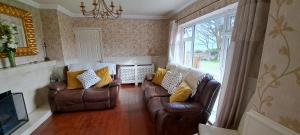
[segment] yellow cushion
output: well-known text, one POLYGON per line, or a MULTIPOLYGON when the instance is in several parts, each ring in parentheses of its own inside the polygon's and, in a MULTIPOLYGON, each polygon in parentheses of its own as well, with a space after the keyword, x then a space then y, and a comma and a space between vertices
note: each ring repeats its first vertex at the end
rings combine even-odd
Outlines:
POLYGON ((102 87, 107 85, 113 81, 111 77, 109 72, 109 68, 108 67, 104 67, 106 68, 103 68, 99 70, 96 71, 97 76, 101 78, 101 81, 96 84, 95 87, 98 88, 102 88, 102 87))
POLYGON ((164 77, 167 72, 167 70, 162 68, 158 68, 156 72, 152 81, 154 84, 161 85, 162 82, 164 77))
POLYGON ((177 102, 183 102, 187 100, 192 93, 192 89, 184 80, 176 89, 174 93, 170 96, 170 103, 177 102))
POLYGON ((67 88, 70 89, 78 89, 83 88, 82 84, 77 78, 77 76, 83 73, 84 72, 83 70, 81 71, 67 72, 67 88))

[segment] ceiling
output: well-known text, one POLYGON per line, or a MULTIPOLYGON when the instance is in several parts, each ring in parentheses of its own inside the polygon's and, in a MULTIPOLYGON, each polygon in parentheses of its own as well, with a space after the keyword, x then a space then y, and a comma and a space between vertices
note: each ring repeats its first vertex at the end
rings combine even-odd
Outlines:
MULTIPOLYGON (((124 10, 124 15, 139 16, 152 16, 169 17, 174 14, 178 12, 187 6, 191 4, 197 0, 114 0, 115 3, 119 1, 120 1, 121 4, 124 10)), ((79 6, 81 0, 32 0, 40 4, 51 5, 60 5, 74 14, 80 14, 80 10, 79 6)), ((92 0, 84 0, 87 9, 91 9, 91 6, 92 0)), ((106 0, 108 2, 112 0, 106 0)))

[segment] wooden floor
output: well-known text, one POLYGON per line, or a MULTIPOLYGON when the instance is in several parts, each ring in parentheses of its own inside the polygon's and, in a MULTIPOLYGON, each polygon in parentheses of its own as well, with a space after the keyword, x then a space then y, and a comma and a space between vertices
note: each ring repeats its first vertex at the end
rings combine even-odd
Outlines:
POLYGON ((126 85, 121 87, 119 95, 119 100, 117 105, 114 109, 98 111, 81 112, 58 114, 52 116, 42 125, 35 131, 34 131, 33 135, 155 135, 155 130, 154 126, 151 121, 150 116, 145 107, 143 100, 142 91, 140 87, 126 85))

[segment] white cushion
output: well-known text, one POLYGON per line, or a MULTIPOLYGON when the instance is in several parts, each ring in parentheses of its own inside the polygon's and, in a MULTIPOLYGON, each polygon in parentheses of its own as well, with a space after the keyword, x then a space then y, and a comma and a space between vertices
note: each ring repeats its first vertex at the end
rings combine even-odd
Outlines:
POLYGON ((109 69, 109 73, 115 75, 116 73, 116 64, 110 63, 105 63, 95 62, 93 63, 86 63, 76 64, 72 64, 68 65, 68 70, 72 72, 74 71, 78 71, 92 69, 95 71, 101 69, 105 67, 108 67, 109 69))
POLYGON ((68 70, 71 72, 85 70, 87 70, 91 68, 90 65, 91 64, 71 64, 69 65, 68 66, 68 70))
POLYGON ((108 67, 109 68, 109 72, 112 76, 112 74, 115 75, 116 73, 116 64, 112 63, 97 63, 93 65, 92 68, 94 71, 101 69, 105 67, 108 67))
POLYGON ((194 96, 196 94, 197 90, 198 82, 201 82, 203 78, 205 75, 205 73, 204 73, 199 70, 194 69, 190 69, 190 71, 187 75, 184 80, 191 86, 192 90, 192 95, 190 96, 194 96))
POLYGON ((86 89, 87 89, 99 82, 101 80, 92 69, 89 69, 83 73, 82 74, 77 76, 77 78, 82 84, 85 90, 86 89))
POLYGON ((190 71, 192 69, 186 66, 176 64, 170 63, 172 64, 169 64, 165 67, 172 72, 178 72, 182 74, 183 78, 185 78, 190 71))
POLYGON ((166 67, 167 70, 174 71, 176 70, 177 64, 173 63, 168 63, 166 67))
POLYGON ((182 80, 182 76, 181 73, 176 72, 172 72, 168 71, 164 77, 162 83, 162 87, 166 89, 166 91, 167 89, 169 94, 173 94, 175 91, 177 87, 178 87, 182 80))

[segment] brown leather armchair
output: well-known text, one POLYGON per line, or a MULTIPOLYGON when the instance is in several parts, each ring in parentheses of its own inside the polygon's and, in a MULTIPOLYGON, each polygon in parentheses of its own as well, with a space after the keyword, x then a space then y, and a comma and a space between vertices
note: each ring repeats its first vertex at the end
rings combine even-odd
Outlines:
MULTIPOLYGON (((67 89, 66 85, 68 85, 64 82, 51 83, 49 86, 48 97, 48 99, 50 106, 52 112, 69 112, 73 111, 94 110, 99 110, 103 109, 112 108, 116 105, 116 102, 118 97, 119 89, 121 82, 121 81, 118 77, 118 72, 117 74, 114 78, 113 82, 106 86, 102 88, 93 88, 93 87, 86 90, 82 89, 72 90, 67 89)), ((66 71, 65 74, 66 76, 66 71)))
POLYGON ((165 89, 158 85, 152 84, 151 79, 152 79, 151 75, 147 75, 142 87, 144 90, 144 99, 153 121, 156 125, 157 133, 163 135, 172 135, 176 134, 185 135, 190 135, 194 134, 198 132, 198 127, 197 129, 199 123, 206 124, 210 115, 212 109, 218 94, 220 87, 220 83, 214 80, 210 75, 206 75, 198 85, 196 94, 191 98, 187 100, 189 101, 183 102, 169 103, 169 95, 165 89))

